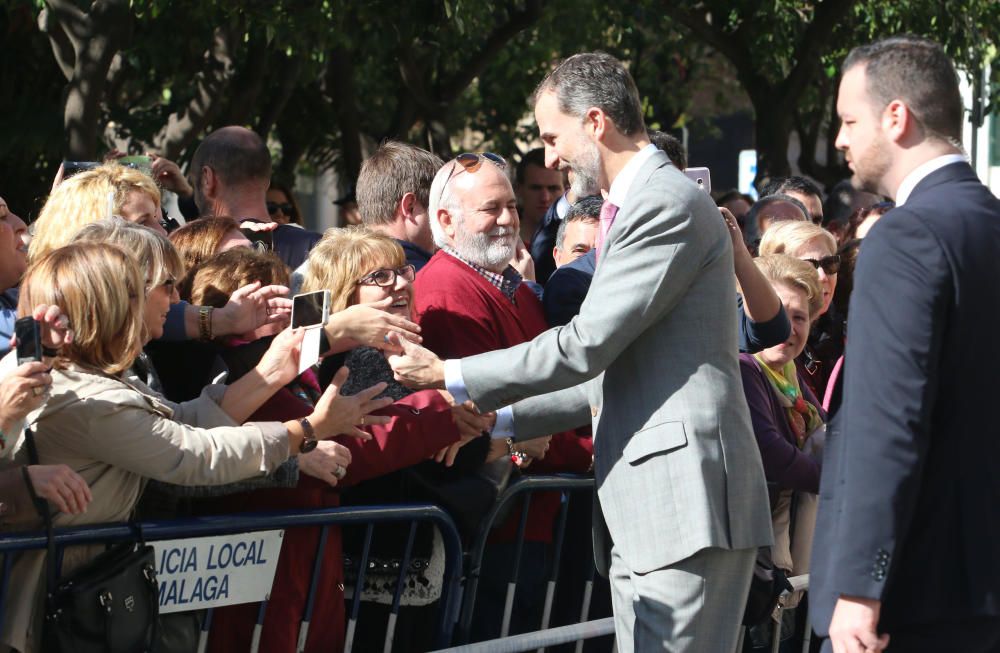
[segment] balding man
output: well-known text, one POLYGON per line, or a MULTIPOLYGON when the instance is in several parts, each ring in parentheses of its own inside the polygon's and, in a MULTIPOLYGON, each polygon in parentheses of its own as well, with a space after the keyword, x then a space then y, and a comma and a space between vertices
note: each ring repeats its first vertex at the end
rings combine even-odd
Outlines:
MULTIPOLYGON (((218 129, 205 138, 194 154, 191 164, 195 201, 202 216, 231 216, 241 222, 273 223, 265 204, 272 171, 270 153, 260 136, 248 129, 236 125, 218 129)), ((272 232, 274 252, 293 270, 305 261, 311 248, 320 238, 319 234, 289 225, 280 225, 272 232)))

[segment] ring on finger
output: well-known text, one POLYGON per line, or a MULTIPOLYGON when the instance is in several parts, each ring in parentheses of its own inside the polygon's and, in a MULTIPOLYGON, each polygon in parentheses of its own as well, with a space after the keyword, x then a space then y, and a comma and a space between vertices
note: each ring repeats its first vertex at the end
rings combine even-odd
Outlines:
POLYGON ((333 473, 336 478, 341 479, 346 475, 346 468, 343 466, 338 464, 334 470, 333 473))
POLYGON ((45 390, 42 386, 33 386, 32 389, 32 394, 37 397, 43 394, 45 390))
POLYGON ((362 416, 360 421, 360 425, 363 426, 365 425, 365 416, 362 416))
POLYGON ((383 340, 385 344, 390 344, 390 339, 389 332, 386 332, 383 337, 383 340))

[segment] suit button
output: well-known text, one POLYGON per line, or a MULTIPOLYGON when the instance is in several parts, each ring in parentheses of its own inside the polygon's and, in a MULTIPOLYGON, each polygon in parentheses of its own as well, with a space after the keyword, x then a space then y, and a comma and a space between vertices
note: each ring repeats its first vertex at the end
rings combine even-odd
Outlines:
POLYGON ((591 406, 591 413, 593 417, 596 417, 598 414, 598 408, 595 406, 591 406))

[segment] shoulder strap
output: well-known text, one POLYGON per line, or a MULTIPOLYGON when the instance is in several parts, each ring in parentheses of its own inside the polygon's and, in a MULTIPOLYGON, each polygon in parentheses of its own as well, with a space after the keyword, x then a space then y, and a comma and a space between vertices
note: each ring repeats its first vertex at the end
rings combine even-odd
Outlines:
MULTIPOLYGON (((35 502, 36 508, 42 517, 45 525, 47 540, 46 571, 46 580, 47 596, 52 596, 56 583, 56 554, 52 520, 47 500, 37 496, 33 487, 29 481, 29 489, 35 502)), ((25 445, 28 452, 30 465, 39 465, 39 458, 32 428, 25 428, 25 445)), ((31 481, 26 472, 25 479, 31 481)))

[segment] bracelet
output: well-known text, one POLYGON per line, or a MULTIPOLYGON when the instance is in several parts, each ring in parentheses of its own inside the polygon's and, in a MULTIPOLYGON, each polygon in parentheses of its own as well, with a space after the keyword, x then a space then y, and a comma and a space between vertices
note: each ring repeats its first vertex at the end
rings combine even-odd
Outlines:
POLYGON ((308 418, 304 417, 299 419, 299 423, 302 428, 304 433, 302 442, 300 445, 300 453, 303 454, 308 453, 315 449, 318 445, 318 441, 315 436, 315 430, 308 418))
POLYGON ((508 448, 508 452, 511 460, 515 465, 521 465, 527 457, 524 452, 515 450, 514 446, 514 442, 512 438, 504 438, 508 448))
POLYGON ((215 307, 207 306, 201 306, 199 309, 199 339, 202 341, 209 341, 213 339, 212 325, 212 321, 211 317, 215 307))

